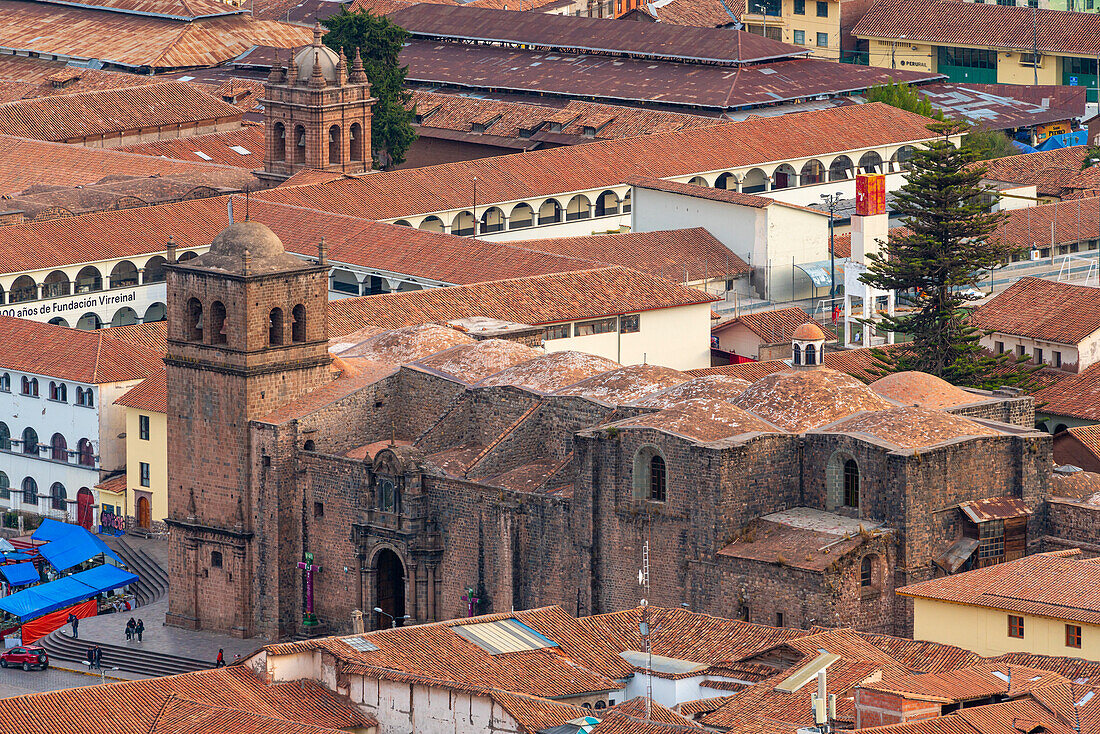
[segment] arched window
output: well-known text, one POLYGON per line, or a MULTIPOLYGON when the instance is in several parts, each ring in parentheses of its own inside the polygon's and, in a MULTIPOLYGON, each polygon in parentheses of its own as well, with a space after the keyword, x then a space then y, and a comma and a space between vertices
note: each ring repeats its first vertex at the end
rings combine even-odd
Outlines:
POLYGON ((86 407, 94 407, 94 394, 91 388, 83 388, 78 386, 76 393, 76 404, 86 407))
POLYGON ((189 341, 202 342, 204 326, 203 321, 203 310, 201 302, 196 298, 191 298, 188 302, 188 312, 186 324, 187 338, 189 341))
POLYGON ((67 402, 67 387, 65 383, 56 383, 52 381, 50 382, 49 391, 50 399, 56 401, 63 402, 67 402))
POLYGON ((310 439, 305 441, 303 447, 304 451, 315 451, 316 448, 314 440, 310 439))
POLYGON ((149 259, 144 266, 143 283, 149 284, 163 282, 166 280, 166 274, 165 265, 167 261, 163 256, 158 255, 149 259))
POLYGON ((538 224, 545 224, 558 223, 562 221, 562 208, 559 202, 554 199, 549 199, 540 206, 538 214, 538 224))
POLYGON ((817 364, 817 356, 815 346, 812 344, 807 344, 804 351, 806 365, 813 365, 817 364))
POLYGON ((99 270, 93 266, 86 266, 79 271, 75 280, 75 291, 77 294, 102 290, 102 276, 99 270))
POLYGON ((328 161, 330 164, 342 162, 341 139, 341 131, 339 125, 333 125, 329 128, 328 135, 328 161))
POLYGON ((116 265, 113 269, 110 278, 110 288, 115 288, 128 287, 138 285, 138 274, 136 266, 129 261, 123 260, 116 265))
POLYGON ((86 466, 95 466, 95 461, 94 450, 91 441, 85 438, 81 438, 78 442, 77 448, 79 464, 86 466))
POLYGON ((22 500, 24 504, 36 505, 38 501, 38 490, 36 481, 30 476, 24 478, 21 485, 22 495, 22 500))
POLYGON ((269 345, 272 346, 282 345, 284 340, 284 318, 282 309, 277 307, 272 309, 269 315, 269 345))
POLYGON ((294 132, 294 163, 304 163, 306 159, 306 131, 303 125, 296 125, 294 132))
POLYGON ((860 568, 860 586, 863 588, 869 588, 873 586, 873 563, 871 555, 867 555, 862 558, 860 568))
POLYGON ((273 127, 272 154, 273 160, 278 161, 285 161, 286 157, 286 131, 283 122, 276 122, 273 127))
POLYGON ((666 467, 664 459, 660 455, 656 455, 651 458, 649 463, 650 477, 649 499, 653 501, 664 502, 666 499, 666 467))
POLYGON ((59 433, 55 433, 51 439, 51 459, 58 461, 68 462, 68 457, 67 444, 64 436, 59 433))
POLYGON ((6 423, 0 421, 0 450, 11 451, 10 431, 6 423))
POLYGON ((11 382, 10 374, 5 372, 6 373, 0 374, 0 391, 5 392, 10 392, 11 386, 10 388, 11 382))
POLYGON ((0 499, 10 499, 10 481, 6 473, 0 471, 0 499))
POLYGON ((216 568, 223 568, 223 557, 221 551, 211 551, 211 567, 216 568))
POLYGON ((844 475, 844 505, 848 507, 859 508, 859 497, 860 481, 858 465, 852 458, 845 461, 843 469, 844 475))
POLYGON ((601 700, 595 702, 594 709, 598 710, 606 708, 606 703, 601 700))
POLYGON ((64 486, 60 482, 56 482, 51 485, 50 492, 51 509, 56 510, 66 510, 66 491, 64 486))
POLYGON ((397 512, 398 503, 397 492, 395 484, 391 479, 380 479, 379 483, 378 504, 381 511, 393 513, 397 512))
POLYGON ((9 290, 9 303, 16 303, 36 300, 38 297, 38 287, 34 279, 27 275, 23 275, 16 279, 9 290))
POLYGON ((211 327, 210 331, 212 344, 224 344, 228 342, 227 335, 228 326, 225 305, 219 301, 214 301, 211 306, 211 327))
POLYGON ((70 295, 71 284, 67 275, 62 271, 52 271, 44 280, 43 285, 43 297, 48 298, 66 296, 70 295))
POLYGON ((292 341, 298 343, 305 342, 307 337, 306 324, 306 307, 302 304, 296 304, 292 311, 292 341))
POLYGON ((363 146, 363 129, 359 123, 353 123, 350 128, 350 161, 364 161, 363 146))
POLYGON ((797 344, 793 345, 792 359, 792 363, 796 365, 802 365, 801 354, 801 347, 797 344))
POLYGON ((35 430, 28 426, 22 433, 23 454, 39 455, 39 447, 38 436, 35 430))

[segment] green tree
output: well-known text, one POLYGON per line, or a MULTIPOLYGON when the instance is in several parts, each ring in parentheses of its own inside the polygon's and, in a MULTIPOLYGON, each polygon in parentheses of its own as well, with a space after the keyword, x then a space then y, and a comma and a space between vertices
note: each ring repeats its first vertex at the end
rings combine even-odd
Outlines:
POLYGON ((328 29, 323 42, 337 52, 343 50, 351 59, 356 48, 360 51, 373 96, 378 100, 373 104, 371 132, 372 153, 376 167, 384 169, 403 162, 408 149, 417 137, 412 125, 414 117, 411 93, 403 87, 408 68, 399 64, 398 55, 409 36, 408 32, 384 16, 365 11, 349 12, 346 7, 323 22, 328 29))
POLYGON ((977 160, 988 160, 1020 154, 1020 150, 1013 145, 1010 138, 1002 131, 982 128, 974 128, 965 135, 962 142, 962 148, 974 150, 977 160))
POLYGON ((891 82, 872 86, 866 91, 865 96, 868 102, 881 102, 895 107, 939 120, 943 119, 942 113, 934 108, 929 101, 921 96, 915 89, 904 83, 891 82))
POLYGON ((880 254, 868 254, 868 270, 860 280, 876 288, 911 295, 915 308, 882 320, 881 327, 913 336, 911 348, 875 352, 884 372, 915 370, 934 374, 956 385, 987 388, 1006 385, 1025 386, 1035 369, 1022 366, 1022 360, 1009 353, 992 356, 978 344, 984 333, 968 325, 966 305, 971 298, 966 292, 979 280, 982 271, 998 267, 1018 248, 991 237, 1005 215, 988 212, 982 201, 984 165, 971 165, 977 159, 973 149, 956 148, 948 138, 965 130, 964 123, 935 122, 928 127, 942 137, 932 141, 912 155, 907 183, 898 191, 893 206, 902 215, 905 230, 885 243, 880 254))

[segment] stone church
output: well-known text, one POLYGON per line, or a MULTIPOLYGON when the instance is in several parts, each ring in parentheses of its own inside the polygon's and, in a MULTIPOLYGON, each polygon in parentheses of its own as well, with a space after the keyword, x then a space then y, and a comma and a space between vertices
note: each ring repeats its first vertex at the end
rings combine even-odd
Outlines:
POLYGON ((580 352, 543 352, 540 329, 515 324, 455 322, 384 331, 368 327, 341 339, 328 339, 324 251, 311 263, 287 254, 276 236, 262 224, 238 221, 219 235, 206 255, 168 267, 168 414, 172 574, 169 623, 268 638, 351 630, 354 609, 366 612, 368 628, 556 604, 583 616, 635 606, 643 596, 656 604, 787 626, 848 625, 871 631, 902 634, 911 627, 909 608, 892 591, 898 586, 1019 556, 1037 543, 1052 470, 1050 436, 1035 429, 1031 398, 959 389, 928 375, 902 372, 869 385, 819 365, 825 336, 811 323, 795 331, 790 369, 751 383, 723 376, 697 377, 657 365, 626 366, 580 352), (643 564, 649 565, 649 591, 637 581, 643 564), (310 611, 321 624, 302 624, 310 611))

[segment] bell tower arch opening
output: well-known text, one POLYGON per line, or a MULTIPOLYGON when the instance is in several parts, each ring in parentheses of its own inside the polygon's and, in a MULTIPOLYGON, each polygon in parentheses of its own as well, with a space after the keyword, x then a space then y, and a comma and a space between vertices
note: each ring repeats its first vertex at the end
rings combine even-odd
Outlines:
POLYGON ((392 626, 402 626, 405 613, 405 568, 399 556, 392 549, 384 548, 375 557, 374 566, 376 610, 374 614, 375 628, 378 629, 392 626))

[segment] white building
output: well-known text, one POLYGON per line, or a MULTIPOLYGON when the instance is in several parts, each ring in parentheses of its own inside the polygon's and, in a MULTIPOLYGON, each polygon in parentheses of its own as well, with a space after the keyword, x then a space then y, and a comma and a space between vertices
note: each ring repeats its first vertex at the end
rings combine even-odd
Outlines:
POLYGON ((95 488, 102 478, 125 468, 125 417, 123 409, 114 405, 114 400, 161 365, 161 355, 99 333, 86 332, 0 316, 0 412, 0 509, 50 516, 91 527, 98 522, 99 501, 95 488))

